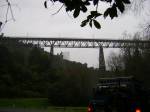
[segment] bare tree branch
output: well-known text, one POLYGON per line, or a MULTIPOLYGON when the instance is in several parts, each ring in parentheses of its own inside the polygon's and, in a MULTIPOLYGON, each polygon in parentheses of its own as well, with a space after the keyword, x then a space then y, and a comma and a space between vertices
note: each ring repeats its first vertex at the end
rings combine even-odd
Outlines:
POLYGON ((13 22, 14 21, 15 21, 14 15, 12 10, 12 6, 10 4, 10 10, 13 22))
POLYGON ((7 22, 8 18, 7 20, 9 9, 9 7, 7 7, 6 16, 5 14, 6 17, 5 22, 7 22))
POLYGON ((63 8, 64 4, 57 10, 58 11, 51 15, 55 15, 59 13, 62 8, 63 8))
POLYGON ((15 21, 15 19, 12 8, 12 5, 9 0, 6 0, 6 4, 0 6, 1 7, 7 6, 5 17, 5 21, 4 22, 0 21, 1 22, 0 31, 0 33, 8 21, 12 21, 11 20, 15 21), (11 15, 11 18, 9 18, 9 11, 11 15))

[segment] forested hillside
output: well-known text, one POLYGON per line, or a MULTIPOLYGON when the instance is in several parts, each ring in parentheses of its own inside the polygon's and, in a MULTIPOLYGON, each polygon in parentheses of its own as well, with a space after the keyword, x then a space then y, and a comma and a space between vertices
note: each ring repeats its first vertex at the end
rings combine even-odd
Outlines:
POLYGON ((63 59, 61 55, 58 55, 50 56, 50 54, 43 49, 34 45, 26 45, 22 43, 18 42, 12 42, 8 44, 8 43, 4 42, 0 42, 0 97, 3 98, 27 98, 40 97, 49 98, 50 103, 54 104, 55 105, 77 105, 86 104, 92 93, 92 88, 95 86, 97 79, 98 74, 96 70, 92 68, 88 68, 86 64, 83 64, 75 62, 68 61, 63 59))

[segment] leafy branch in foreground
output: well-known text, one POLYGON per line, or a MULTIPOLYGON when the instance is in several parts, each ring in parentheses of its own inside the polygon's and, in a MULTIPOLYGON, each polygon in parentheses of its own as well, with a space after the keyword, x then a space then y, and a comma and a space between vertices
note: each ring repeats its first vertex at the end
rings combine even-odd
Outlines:
MULTIPOLYGON (((64 5, 62 6, 66 6, 65 7, 66 12, 73 12, 73 17, 76 18, 80 15, 81 12, 86 13, 87 13, 88 9, 87 7, 90 6, 94 6, 95 8, 95 10, 93 11, 91 11, 90 15, 87 16, 87 19, 83 20, 81 23, 81 27, 83 27, 87 25, 88 23, 90 27, 92 27, 94 23, 94 26, 98 29, 102 28, 101 27, 100 23, 96 19, 101 16, 103 15, 104 19, 105 18, 109 16, 112 20, 114 17, 118 17, 118 13, 116 12, 121 11, 119 12, 123 13, 125 9, 125 4, 130 4, 130 0, 46 0, 44 3, 45 8, 48 8, 48 5, 47 4, 49 1, 53 3, 54 5, 56 1, 60 3, 64 5), (101 14, 100 11, 98 11, 99 2, 105 2, 110 4, 110 8, 109 6, 104 12, 104 14, 101 14)), ((58 10, 57 12, 59 12, 58 10)))

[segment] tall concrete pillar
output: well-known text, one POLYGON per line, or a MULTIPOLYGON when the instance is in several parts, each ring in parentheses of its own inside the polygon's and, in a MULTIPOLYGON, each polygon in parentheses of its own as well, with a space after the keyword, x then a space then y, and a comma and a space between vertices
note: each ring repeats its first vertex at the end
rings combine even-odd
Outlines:
POLYGON ((54 53, 54 47, 55 46, 51 45, 50 50, 50 55, 53 55, 54 53))
POLYGON ((103 48, 101 45, 99 48, 99 68, 100 72, 104 72, 106 70, 105 63, 104 55, 103 48))

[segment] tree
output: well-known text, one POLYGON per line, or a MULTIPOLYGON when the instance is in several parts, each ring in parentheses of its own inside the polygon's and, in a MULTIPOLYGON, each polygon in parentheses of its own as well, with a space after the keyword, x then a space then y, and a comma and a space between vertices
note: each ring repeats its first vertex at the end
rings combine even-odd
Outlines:
POLYGON ((116 54, 113 52, 112 52, 109 57, 108 64, 108 68, 109 66, 110 70, 116 73, 121 72, 119 71, 123 71, 124 67, 123 58, 121 54, 116 54))
POLYGON ((94 26, 98 29, 102 28, 101 27, 100 23, 97 20, 98 17, 103 16, 105 19, 109 15, 112 20, 114 17, 118 17, 118 12, 121 11, 119 12, 123 13, 125 9, 125 5, 128 4, 130 4, 130 0, 46 0, 44 3, 45 8, 48 8, 48 3, 49 1, 53 3, 54 5, 57 1, 58 2, 61 4, 61 7, 56 13, 58 13, 62 8, 63 7, 65 7, 66 12, 73 12, 73 17, 76 18, 80 15, 81 12, 86 13, 87 13, 88 9, 89 4, 90 5, 95 7, 95 10, 90 12, 90 13, 85 20, 82 21, 81 26, 82 27, 86 26, 88 23, 90 27, 92 27, 94 23, 94 26), (100 1, 101 2, 105 2, 111 5, 104 11, 104 13, 101 13, 99 10, 100 1))
POLYGON ((131 0, 133 1, 132 5, 127 9, 130 9, 134 14, 135 15, 139 17, 142 17, 143 19, 140 25, 140 30, 142 30, 143 36, 143 38, 148 39, 150 39, 150 19, 149 21, 150 15, 150 7, 146 7, 150 5, 150 1, 148 0, 131 0))
POLYGON ((136 16, 141 14, 142 11, 143 13, 145 2, 149 1, 147 0, 131 0, 131 6, 130 4, 127 8, 127 11, 131 11, 135 16, 136 14, 136 16))
MULTIPOLYGON (((117 54, 119 55, 111 54, 111 56, 109 58, 108 64, 111 69, 112 72, 115 72, 115 76, 117 71, 117 73, 124 73, 122 74, 126 76, 129 75, 135 76, 133 77, 142 84, 140 85, 146 88, 149 88, 150 82, 149 83, 150 77, 150 62, 150 58, 149 60, 150 54, 149 49, 144 49, 140 48, 138 44, 136 44, 134 48, 127 47, 125 48, 121 48, 120 53, 117 54)), ((123 37, 129 37, 130 39, 132 38, 134 40, 139 40, 144 38, 146 37, 141 37, 140 33, 136 33, 132 36, 124 32, 123 37)), ((146 46, 150 46, 148 43, 146 46)), ((148 37, 147 40, 149 40, 148 37)), ((128 46, 128 44, 125 45, 128 46)))

